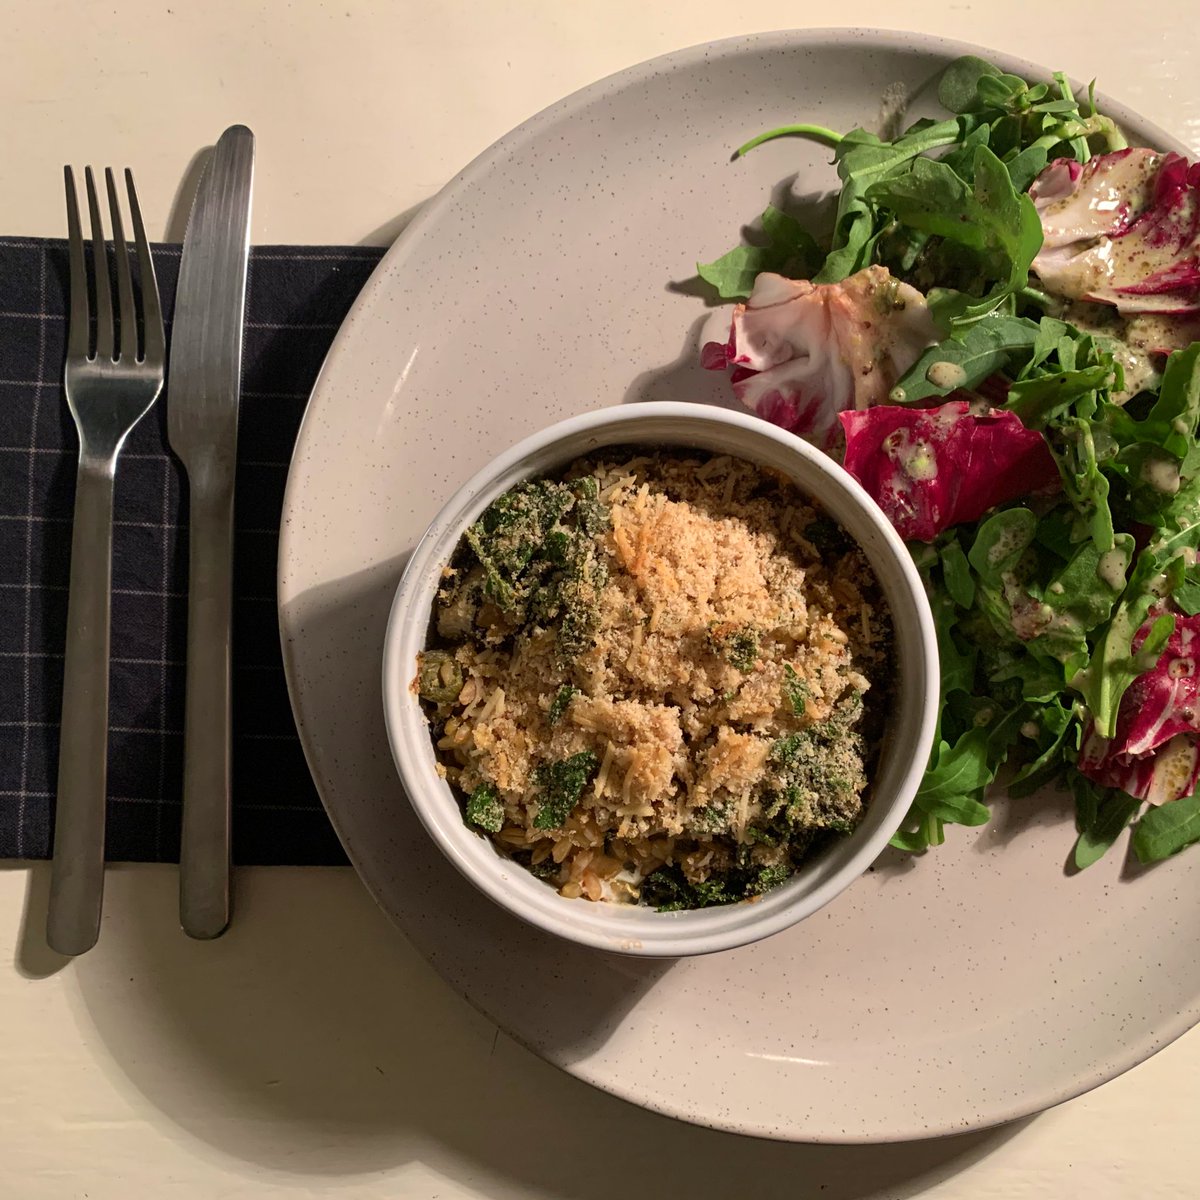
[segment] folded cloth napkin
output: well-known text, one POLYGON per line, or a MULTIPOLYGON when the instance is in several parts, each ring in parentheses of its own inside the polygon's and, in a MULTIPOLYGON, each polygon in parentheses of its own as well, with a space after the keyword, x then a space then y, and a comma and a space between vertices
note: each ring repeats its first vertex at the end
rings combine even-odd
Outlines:
MULTIPOLYGON (((375 248, 261 247, 251 252, 243 362, 236 505, 233 683, 233 853, 238 863, 308 864, 346 861, 313 787, 293 723, 281 660, 275 601, 276 548, 282 498, 290 455, 313 381, 341 320, 383 252, 375 248)), ((77 439, 62 390, 67 298, 67 261, 64 241, 0 238, 0 858, 42 858, 51 852, 77 439)), ((187 555, 183 476, 166 443, 167 386, 150 414, 133 431, 118 463, 115 495, 107 846, 109 860, 176 861, 180 837, 187 555)), ((180 248, 160 245, 153 252, 169 337, 180 248)))

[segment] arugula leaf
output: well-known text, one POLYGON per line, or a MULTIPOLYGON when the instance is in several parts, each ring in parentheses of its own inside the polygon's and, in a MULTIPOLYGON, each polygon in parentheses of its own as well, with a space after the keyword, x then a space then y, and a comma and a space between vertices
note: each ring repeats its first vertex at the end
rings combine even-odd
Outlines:
POLYGON ((963 650, 956 639, 953 613, 943 613, 942 606, 935 602, 933 606, 937 628, 938 651, 941 664, 941 683, 943 699, 956 690, 969 694, 973 689, 976 671, 977 654, 974 647, 963 650))
POLYGON ((889 846, 911 853, 921 853, 931 844, 927 829, 923 825, 913 830, 899 829, 889 840, 889 846))
POLYGON ((1004 162, 1014 188, 1021 193, 1027 192, 1034 180, 1047 166, 1049 159, 1047 148, 1034 144, 1019 151, 1011 157, 1004 158, 1004 162))
POLYGON ((1019 109, 1029 90, 1028 84, 1018 76, 998 71, 980 76, 977 86, 980 106, 1009 110, 1019 109))
POLYGON ((1156 620, 1136 655, 1132 650, 1132 638, 1141 626, 1155 598, 1152 594, 1142 593, 1127 601, 1122 601, 1087 665, 1071 680, 1071 686, 1080 692, 1093 715, 1096 731, 1102 737, 1112 738, 1115 734, 1117 716, 1121 699, 1132 682, 1157 660, 1174 630, 1174 617, 1167 613, 1156 620))
POLYGON ((835 150, 838 172, 843 184, 840 194, 831 249, 824 265, 814 278, 817 283, 838 282, 867 264, 881 225, 866 194, 870 187, 901 171, 920 155, 960 142, 978 124, 973 118, 959 117, 914 128, 894 142, 886 142, 860 127, 845 135, 835 150))
POLYGON ((937 736, 941 738, 941 723, 946 711, 946 699, 956 692, 971 694, 974 689, 978 649, 970 642, 964 650, 954 629, 958 617, 948 587, 940 587, 933 571, 934 559, 922 571, 929 594, 939 652, 941 705, 937 736))
POLYGON ((1089 657, 1088 634, 1109 620, 1114 604, 1124 589, 1126 572, 1134 552, 1134 540, 1130 534, 1115 535, 1113 548, 1103 553, 1090 541, 1079 546, 1066 564, 1053 575, 1047 587, 1038 589, 1041 602, 1050 613, 1048 624, 1027 644, 1031 653, 1055 658, 1065 665, 1068 675, 1072 675, 1087 664, 1089 657))
POLYGON ((1065 691, 1066 683, 1063 667, 1057 661, 1034 657, 1026 653, 1017 653, 1010 662, 994 671, 989 677, 990 682, 997 684, 1013 681, 1019 682, 1021 699, 1032 703, 1043 704, 1054 701, 1065 691))
POLYGON ((1111 790, 1099 803, 1093 820, 1080 834, 1074 850, 1074 862, 1077 869, 1082 870, 1096 862, 1113 846, 1123 830, 1127 827, 1142 806, 1143 801, 1132 798, 1117 790, 1111 790))
POLYGON ((1189 348, 1171 354, 1163 374, 1157 399, 1145 417, 1139 421, 1123 408, 1107 406, 1102 417, 1113 438, 1121 447, 1112 466, 1127 482, 1133 492, 1138 516, 1144 520, 1152 520, 1155 512, 1170 504, 1174 484, 1194 478, 1200 468, 1200 442, 1197 438, 1197 427, 1200 423, 1200 343, 1193 343, 1189 348))
POLYGON ((1197 427, 1200 422, 1200 342, 1193 342, 1189 347, 1171 354, 1164 369, 1158 397, 1147 416, 1146 423, 1162 430, 1161 446, 1181 459, 1186 458, 1196 439, 1197 427))
POLYGON ((1001 314, 993 314, 952 333, 951 337, 926 350, 898 382, 891 398, 896 403, 914 404, 945 395, 957 387, 971 389, 992 375, 1008 367, 1016 354, 1032 348, 1040 327, 1030 320, 1001 314), (953 385, 932 383, 929 378, 930 368, 936 363, 949 363, 961 370, 961 380, 953 385))
POLYGON ((1078 719, 1056 699, 1039 710, 1038 719, 1041 734, 1050 736, 1035 758, 1024 764, 1011 779, 1006 790, 1010 798, 1023 798, 1061 777, 1064 764, 1072 750, 1077 751, 1078 746, 1070 744, 1073 730, 1077 738, 1079 731, 1078 719))
POLYGON ((764 245, 740 245, 712 262, 697 264, 698 275, 714 287, 722 300, 744 300, 750 295, 757 274, 764 272, 773 272, 795 279, 810 278, 821 265, 823 256, 815 240, 795 218, 769 205, 760 218, 762 234, 766 240, 764 245))
POLYGON ((1135 827, 1132 837, 1133 850, 1141 863, 1158 862, 1200 840, 1200 793, 1168 802, 1156 808, 1150 808, 1135 827))
POLYGON ((976 609, 989 623, 993 633, 1003 641, 1015 642, 1019 641, 1013 623, 1013 600, 1023 594, 1013 574, 1034 540, 1038 520, 1031 511, 1021 506, 995 512, 979 525, 967 558, 977 577, 976 609))
POLYGON ((867 199, 890 210, 901 223, 960 244, 975 251, 993 287, 982 300, 968 309, 969 316, 981 316, 992 310, 1006 296, 1026 285, 1030 266, 1042 243, 1041 222, 1030 198, 1022 193, 1017 193, 1003 164, 987 146, 978 146, 974 154, 971 184, 944 162, 923 157, 915 159, 906 171, 871 185, 866 192, 867 199))
POLYGON ((1067 783, 1074 797, 1076 809, 1075 822, 1077 833, 1082 833, 1095 823, 1100 803, 1103 798, 1102 791, 1095 782, 1084 776, 1072 763, 1067 770, 1067 783))
POLYGON ((992 514, 979 525, 968 556, 969 562, 983 583, 995 586, 1002 583, 1004 574, 1013 570, 1026 550, 1033 541, 1038 519, 1028 508, 1015 507, 992 514))
POLYGON ((994 777, 994 772, 987 762, 988 735, 986 730, 976 728, 964 733, 953 746, 942 740, 936 748, 930 766, 914 799, 914 805, 923 812, 945 821, 968 825, 982 825, 990 819, 990 810, 977 799, 994 777))
POLYGON ((1200 613, 1200 569, 1194 566, 1187 569, 1181 582, 1176 585, 1172 592, 1172 601, 1186 616, 1194 616, 1200 613))
POLYGON ((975 584, 970 571, 969 563, 960 543, 955 539, 950 541, 941 549, 941 562, 944 582, 951 599, 962 609, 970 609, 974 603, 975 593, 975 584))
POLYGON ((1097 441, 1098 427, 1086 416, 1064 416, 1050 423, 1044 431, 1048 447, 1059 468, 1065 493, 1075 509, 1080 530, 1079 537, 1090 536, 1100 551, 1107 551, 1113 547, 1114 523, 1109 499, 1110 484, 1101 467, 1108 457, 1108 449, 1097 441))
POLYGON ((1010 387, 1005 408, 1016 413, 1028 428, 1042 429, 1050 419, 1063 413, 1082 397, 1106 388, 1112 383, 1113 365, 1101 363, 1074 371, 1061 371, 1016 381, 1010 387))

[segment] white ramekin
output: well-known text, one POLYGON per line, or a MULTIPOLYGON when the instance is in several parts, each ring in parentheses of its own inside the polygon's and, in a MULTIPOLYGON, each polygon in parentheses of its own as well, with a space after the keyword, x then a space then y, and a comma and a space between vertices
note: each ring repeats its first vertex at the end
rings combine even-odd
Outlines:
POLYGON ((696 404, 646 403, 602 409, 557 423, 499 455, 451 496, 413 552, 397 590, 389 620, 383 660, 383 703, 392 752, 410 803, 439 848, 469 881, 519 918, 576 943, 611 951, 653 957, 678 957, 734 948, 783 930, 827 904, 871 864, 899 826, 918 787, 931 748, 940 688, 935 629, 926 594, 905 546, 879 508, 838 464, 796 437, 754 416, 696 404), (873 567, 890 607, 894 626, 897 673, 884 743, 874 772, 867 814, 853 833, 804 866, 786 884, 752 901, 694 911, 661 913, 649 908, 563 898, 464 824, 460 803, 438 772, 428 724, 411 684, 429 631, 431 610, 442 572, 464 531, 495 498, 526 478, 554 471, 583 454, 615 445, 697 449, 725 453, 780 471, 814 499, 857 540, 873 567))

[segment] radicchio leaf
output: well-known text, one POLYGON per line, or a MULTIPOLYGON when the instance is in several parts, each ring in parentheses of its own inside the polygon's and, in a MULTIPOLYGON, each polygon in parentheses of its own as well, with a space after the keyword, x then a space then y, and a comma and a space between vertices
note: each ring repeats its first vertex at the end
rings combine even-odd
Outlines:
POLYGON ((968 402, 951 400, 935 409, 914 409, 886 406, 839 414, 846 440, 844 466, 864 486, 905 540, 932 541, 941 531, 960 522, 973 521, 998 504, 1035 494, 1054 492, 1062 485, 1058 470, 1041 434, 1027 429, 1014 413, 994 410, 974 414, 968 402))
POLYGON ((883 403, 894 385, 938 335, 924 298, 916 289, 893 278, 885 267, 871 266, 838 283, 820 285, 767 273, 759 274, 748 302, 735 306, 728 343, 709 342, 702 348, 702 365, 710 369, 732 368, 733 392, 744 405, 764 418, 827 449, 837 441, 837 413, 883 403))
POLYGON ((1058 295, 1114 306, 1123 316, 1139 313, 1180 314, 1200 312, 1200 166, 1173 152, 1165 155, 1145 148, 1132 148, 1094 157, 1084 165, 1062 158, 1050 164, 1029 189, 1042 224, 1044 245, 1032 264, 1045 287, 1058 295))
MULTIPOLYGON (((1176 615, 1175 627, 1155 664, 1132 682, 1121 700, 1114 738, 1105 739, 1089 726, 1080 754, 1079 768, 1085 775, 1104 786, 1118 788, 1135 798, 1158 804, 1195 792, 1200 776, 1200 674, 1197 670, 1197 658, 1200 654, 1200 616, 1176 615)), ((1162 613, 1155 610, 1132 639, 1135 652, 1139 648, 1162 613)))

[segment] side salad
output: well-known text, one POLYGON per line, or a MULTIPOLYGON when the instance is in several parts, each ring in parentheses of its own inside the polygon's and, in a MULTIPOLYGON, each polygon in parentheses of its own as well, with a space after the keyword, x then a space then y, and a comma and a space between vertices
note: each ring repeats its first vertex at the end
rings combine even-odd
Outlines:
POLYGON ((1200 162, 1127 144, 1119 128, 1060 74, 1035 84, 968 56, 949 65, 938 86, 945 119, 917 121, 891 142, 860 128, 843 134, 810 123, 770 130, 740 150, 789 134, 830 143, 841 183, 832 238, 824 246, 788 213, 768 206, 758 239, 698 268, 722 300, 735 301, 728 340, 704 346, 704 366, 729 372, 734 392, 750 409, 837 455, 877 501, 907 542, 927 585, 937 624, 942 670, 940 724, 927 774, 894 845, 914 853, 943 842, 947 824, 982 825, 990 819, 987 790, 1003 769, 1008 797, 1022 798, 1049 784, 1071 789, 1077 812, 1076 867, 1090 866, 1132 825, 1132 850, 1143 863, 1162 859, 1200 839, 1200 442, 1200 162))

